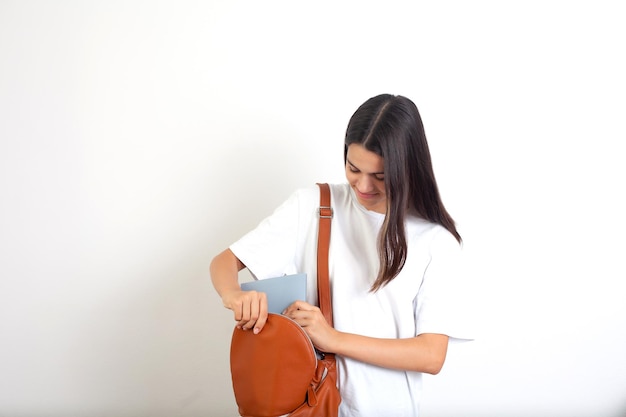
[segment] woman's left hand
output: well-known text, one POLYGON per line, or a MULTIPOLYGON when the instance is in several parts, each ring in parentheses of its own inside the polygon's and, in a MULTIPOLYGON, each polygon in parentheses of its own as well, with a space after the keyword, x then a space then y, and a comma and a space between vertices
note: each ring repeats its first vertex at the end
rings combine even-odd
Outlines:
POLYGON ((305 331, 311 339, 315 347, 324 352, 333 352, 333 342, 338 334, 336 330, 328 324, 319 308, 303 301, 296 301, 284 310, 282 314, 297 322, 305 331))

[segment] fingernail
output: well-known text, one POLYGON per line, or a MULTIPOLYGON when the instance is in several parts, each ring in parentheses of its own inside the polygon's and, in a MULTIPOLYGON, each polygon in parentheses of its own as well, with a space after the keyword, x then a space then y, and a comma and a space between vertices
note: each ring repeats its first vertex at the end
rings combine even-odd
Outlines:
POLYGON ((254 334, 258 334, 260 331, 260 329, 258 328, 254 328, 253 332, 254 334))

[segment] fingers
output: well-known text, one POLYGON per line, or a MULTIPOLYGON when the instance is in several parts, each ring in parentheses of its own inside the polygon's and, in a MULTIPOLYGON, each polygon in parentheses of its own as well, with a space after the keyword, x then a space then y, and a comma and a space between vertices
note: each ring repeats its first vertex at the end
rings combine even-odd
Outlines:
POLYGON ((334 337, 333 329, 329 326, 319 308, 310 304, 303 302, 295 302, 288 307, 282 314, 290 318, 303 328, 315 346, 324 351, 330 351, 334 337))
MULTIPOLYGON (((258 334, 262 329, 267 321, 268 315, 267 303, 266 301, 260 304, 259 316, 255 324, 254 323, 254 328, 253 330, 254 334, 258 334)), ((265 296, 264 292, 263 295, 265 296)))
POLYGON ((319 319, 323 317, 319 308, 308 303, 301 301, 297 301, 293 303, 283 311, 283 315, 284 315, 296 321, 300 326, 305 327, 311 326, 315 324, 319 319))
POLYGON ((283 315, 287 315, 294 314, 292 313, 299 310, 304 311, 310 311, 319 310, 319 308, 308 303, 303 301, 295 301, 295 302, 288 306, 282 313, 283 315))
POLYGON ((242 307, 242 315, 240 320, 238 320, 238 325, 244 330, 249 330, 254 328, 257 334, 262 328, 267 318, 267 299, 265 293, 253 291, 246 291, 244 301, 242 307))
POLYGON ((265 293, 254 291, 239 291, 238 293, 231 296, 228 303, 224 304, 233 311, 237 327, 246 330, 254 329, 254 333, 259 333, 266 323, 268 314, 267 305, 267 298, 265 293))

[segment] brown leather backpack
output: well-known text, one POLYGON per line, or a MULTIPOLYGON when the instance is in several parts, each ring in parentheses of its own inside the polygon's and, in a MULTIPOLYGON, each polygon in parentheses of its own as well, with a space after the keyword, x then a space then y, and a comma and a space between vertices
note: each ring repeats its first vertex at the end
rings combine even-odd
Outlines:
MULTIPOLYGON (((294 417, 336 417, 341 400, 337 385, 337 372, 334 354, 317 352, 305 331, 294 321, 282 315, 270 313, 264 328, 259 334, 235 328, 231 342, 230 360, 233 388, 240 415, 244 417, 274 417, 286 415, 294 417)), ((328 272, 328 254, 332 213, 330 201, 330 190, 328 184, 317 184, 320 188, 320 198, 318 242, 318 296, 321 311, 332 327, 332 310, 328 272)))

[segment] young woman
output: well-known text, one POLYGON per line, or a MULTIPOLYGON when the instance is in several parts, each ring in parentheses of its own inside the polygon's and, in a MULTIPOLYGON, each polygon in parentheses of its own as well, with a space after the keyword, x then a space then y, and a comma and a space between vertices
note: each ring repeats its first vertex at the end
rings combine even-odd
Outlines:
MULTIPOLYGON (((432 166, 430 154, 420 115, 414 103, 405 97, 384 94, 369 99, 356 110, 347 127, 344 156, 347 184, 331 184, 333 216, 329 261, 334 328, 328 326, 317 306, 315 278, 307 283, 308 302, 295 302, 283 312, 302 326, 320 351, 336 353, 339 387, 342 397, 339 413, 340 417, 357 416, 419 416, 422 373, 437 374, 443 367, 450 338, 467 338, 459 307, 456 280, 460 279, 458 260, 461 250, 461 239, 454 222, 441 201, 432 166)), ((233 310, 237 326, 256 333, 261 332, 267 318, 267 301, 264 293, 242 291, 238 283, 238 271, 247 267, 256 279, 303 272, 309 277, 316 277, 317 211, 319 204, 319 188, 313 184, 296 192, 257 227, 214 258, 211 265, 212 281, 226 308, 233 310)))

